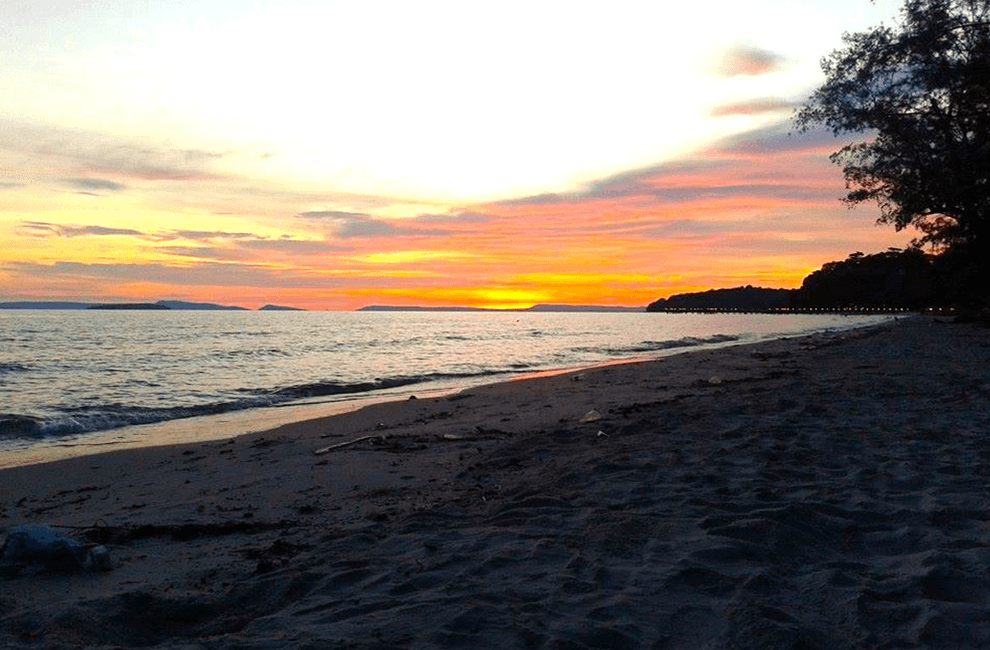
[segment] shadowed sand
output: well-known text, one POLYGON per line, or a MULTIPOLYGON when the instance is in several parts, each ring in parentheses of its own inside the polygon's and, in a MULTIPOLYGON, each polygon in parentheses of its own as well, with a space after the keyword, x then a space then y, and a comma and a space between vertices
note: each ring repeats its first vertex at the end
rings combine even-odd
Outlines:
POLYGON ((113 570, 64 573, 30 567, 0 579, 0 645, 13 648, 136 647, 199 649, 351 648, 978 648, 990 646, 990 337, 987 330, 916 318, 868 329, 685 354, 654 361, 484 387, 445 397, 376 405, 351 414, 295 424, 222 442, 125 451, 0 471, 0 528, 31 522, 101 528, 89 534, 109 543, 113 570), (376 436, 318 456, 314 450, 363 437, 376 436), (594 408, 602 419, 580 422, 594 408))

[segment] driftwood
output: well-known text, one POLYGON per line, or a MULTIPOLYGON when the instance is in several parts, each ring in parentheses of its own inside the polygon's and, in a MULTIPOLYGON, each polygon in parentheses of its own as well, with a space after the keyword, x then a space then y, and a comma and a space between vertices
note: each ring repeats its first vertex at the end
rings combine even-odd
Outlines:
MULTIPOLYGON (((433 436, 433 440, 440 442, 461 442, 501 438, 510 435, 505 432, 497 429, 487 429, 480 426, 474 426, 474 435, 467 435, 447 433, 433 436)), ((371 434, 358 437, 351 440, 331 445, 313 451, 314 455, 321 455, 351 446, 357 443, 377 439, 384 440, 388 437, 380 434, 371 434)), ((405 440, 417 443, 428 442, 423 436, 397 436, 393 438, 388 436, 392 440, 405 440)))
POLYGON ((365 435, 352 440, 332 445, 315 450, 313 451, 314 455, 321 455, 364 441, 383 437, 380 435, 365 435))

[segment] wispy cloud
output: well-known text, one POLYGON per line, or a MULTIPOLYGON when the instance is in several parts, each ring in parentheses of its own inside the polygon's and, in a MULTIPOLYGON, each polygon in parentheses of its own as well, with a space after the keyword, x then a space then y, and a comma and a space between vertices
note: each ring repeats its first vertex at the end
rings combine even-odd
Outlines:
POLYGON ((742 102, 726 104, 718 106, 711 110, 710 115, 717 117, 721 117, 739 115, 758 115, 770 113, 775 113, 793 110, 800 104, 778 98, 759 98, 742 102))
POLYGON ((127 188, 124 184, 119 183, 103 179, 91 178, 73 178, 69 179, 63 179, 63 184, 83 190, 98 191, 105 191, 118 192, 127 188))
POLYGON ((77 227, 65 226, 60 229, 62 235, 67 237, 90 236, 134 236, 144 238, 147 236, 136 229, 96 226, 87 226, 77 227))
MULTIPOLYGON (((343 239, 358 238, 392 238, 406 236, 444 236, 452 233, 448 230, 424 228, 407 225, 401 220, 380 218, 364 213, 336 211, 312 211, 299 214, 303 218, 323 221, 329 223, 335 237, 343 239)), ((436 223, 425 220, 419 223, 436 223)))
POLYGON ((57 225, 45 222, 27 221, 21 221, 17 228, 20 234, 35 237, 42 237, 57 236, 61 234, 57 225))
POLYGON ((55 236, 68 237, 97 236, 130 236, 145 239, 153 239, 149 235, 138 230, 127 228, 119 228, 94 225, 75 226, 33 221, 22 221, 19 225, 21 232, 30 236, 41 237, 55 236))
POLYGON ((495 216, 472 211, 462 211, 458 212, 437 214, 421 214, 415 217, 414 222, 430 224, 436 223, 443 224, 479 224, 488 223, 494 220, 495 216))
POLYGON ((127 228, 118 228, 99 225, 70 225, 33 221, 23 221, 18 224, 18 230, 21 234, 36 238, 53 237, 89 237, 124 236, 158 244, 181 241, 194 242, 194 245, 157 245, 148 247, 149 254, 161 254, 219 261, 258 262, 289 261, 352 252, 355 248, 335 241, 302 239, 286 235, 275 237, 263 236, 248 232, 175 230, 150 232, 127 228))
POLYGON ((829 153, 843 146, 831 132, 823 128, 813 129, 803 132, 794 130, 793 125, 789 120, 784 120, 726 139, 707 150, 717 154, 724 154, 767 157, 802 152, 818 156, 823 163, 829 153))
POLYGON ((330 241, 283 238, 276 239, 258 238, 245 238, 224 241, 208 246, 158 246, 153 251, 183 257, 221 261, 232 261, 253 262, 261 264, 272 263, 287 263, 297 265, 309 263, 324 263, 329 256, 353 252, 352 247, 330 241))
POLYGON ((758 76, 775 72, 783 67, 785 59, 782 55, 771 51, 751 46, 739 45, 729 48, 724 52, 721 60, 715 70, 716 74, 726 77, 743 76, 758 76))
POLYGON ((252 233, 242 232, 212 231, 176 230, 169 231, 165 236, 169 238, 178 238, 190 240, 212 241, 215 240, 256 240, 264 238, 252 233))
POLYGON ((153 181, 203 180, 221 178, 220 174, 209 171, 209 164, 230 154, 192 149, 175 149, 146 147, 123 144, 96 145, 91 150, 81 150, 76 156, 84 167, 94 171, 114 174, 122 177, 153 181))
POLYGON ((720 141, 691 157, 628 171, 589 183, 579 190, 564 194, 544 194, 494 203, 491 212, 569 212, 624 205, 623 210, 645 215, 658 208, 703 203, 726 199, 760 198, 819 203, 839 194, 833 188, 823 187, 811 169, 829 169, 824 162, 824 151, 835 145, 831 134, 824 131, 791 134, 788 122, 784 121, 720 141), (794 160, 783 161, 786 155, 815 155, 819 161, 801 166, 802 175, 797 174, 794 160))
MULTIPOLYGON (((139 143, 104 133, 8 119, 0 119, 0 151, 14 152, 20 157, 48 163, 49 168, 54 161, 57 167, 87 174, 97 174, 120 178, 151 181, 184 180, 219 178, 218 174, 211 170, 211 164, 233 153, 191 148, 176 148, 163 144, 139 143)), ((85 190, 103 190, 118 191, 124 188, 124 184, 104 179, 86 177, 80 178, 58 179, 85 190)))
POLYGON ((167 262, 135 263, 85 263, 69 261, 59 261, 49 264, 29 262, 10 262, 3 265, 5 269, 28 278, 40 278, 50 283, 54 281, 69 281, 80 284, 109 282, 121 284, 137 283, 162 287, 259 287, 271 291, 285 288, 328 289, 366 285, 379 276, 388 276, 393 284, 415 282, 415 279, 374 271, 330 273, 316 273, 307 268, 287 269, 252 263, 227 263, 211 260, 191 263, 174 264, 167 262))
POLYGON ((237 243, 241 248, 262 253, 273 253, 292 259, 301 257, 318 256, 328 256, 334 254, 351 252, 355 249, 351 246, 324 240, 308 240, 288 238, 280 238, 278 239, 257 239, 237 243))
POLYGON ((234 247, 194 246, 162 246, 155 249, 157 253, 179 257, 227 262, 242 262, 249 261, 252 256, 244 251, 234 247))
POLYGON ((82 225, 72 225, 33 221, 22 221, 19 225, 20 229, 27 234, 38 236, 54 236, 69 237, 92 236, 129 236, 141 239, 161 242, 179 240, 210 242, 219 241, 233 241, 242 242, 271 240, 271 238, 247 232, 227 231, 203 231, 178 229, 149 232, 128 228, 110 227, 92 224, 82 225))
POLYGON ((344 211, 326 210, 324 211, 309 211, 301 213, 299 216, 307 219, 337 221, 345 221, 355 219, 362 219, 370 216, 366 213, 344 211))
POLYGON ((548 205, 558 204, 567 200, 569 195, 561 193, 542 193, 535 195, 530 195, 499 201, 498 205, 506 206, 523 205, 539 205, 543 204, 548 205))

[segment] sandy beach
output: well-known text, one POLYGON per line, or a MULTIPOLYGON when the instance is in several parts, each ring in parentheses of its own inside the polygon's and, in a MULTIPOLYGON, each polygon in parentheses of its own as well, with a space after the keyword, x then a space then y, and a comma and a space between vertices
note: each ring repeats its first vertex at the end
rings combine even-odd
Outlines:
POLYGON ((8 565, 0 576, 0 646, 11 648, 161 648, 190 650, 312 648, 638 648, 667 649, 986 648, 990 637, 990 329, 917 317, 869 328, 732 347, 472 389, 459 394, 374 405, 360 411, 210 443, 128 450, 0 471, 0 529, 43 523, 110 550, 110 570, 53 568, 43 564, 8 565))

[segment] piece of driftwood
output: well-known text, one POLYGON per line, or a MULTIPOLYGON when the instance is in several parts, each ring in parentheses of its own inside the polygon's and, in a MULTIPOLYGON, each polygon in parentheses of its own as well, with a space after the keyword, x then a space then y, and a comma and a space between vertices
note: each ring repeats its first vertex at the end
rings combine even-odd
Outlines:
POLYGON ((313 451, 314 455, 321 455, 364 441, 382 437, 379 435, 367 435, 356 438, 352 440, 332 445, 315 450, 313 451))

